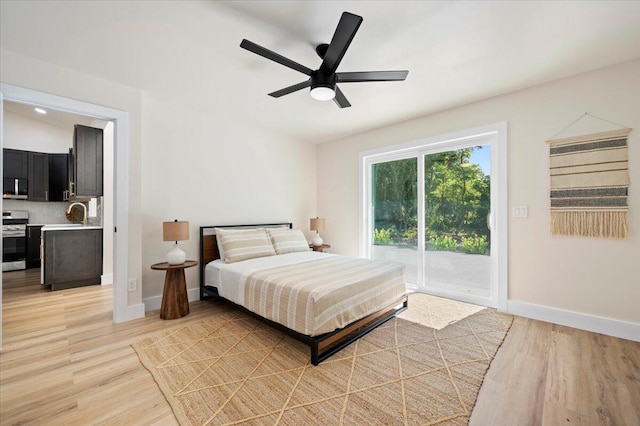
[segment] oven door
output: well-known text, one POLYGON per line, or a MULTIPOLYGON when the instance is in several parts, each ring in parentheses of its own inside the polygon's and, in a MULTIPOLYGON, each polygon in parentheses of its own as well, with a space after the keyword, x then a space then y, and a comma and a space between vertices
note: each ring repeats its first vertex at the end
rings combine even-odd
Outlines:
POLYGON ((2 256, 3 271, 17 270, 26 268, 26 241, 25 234, 21 232, 21 235, 9 235, 5 232, 3 236, 3 258, 2 256))

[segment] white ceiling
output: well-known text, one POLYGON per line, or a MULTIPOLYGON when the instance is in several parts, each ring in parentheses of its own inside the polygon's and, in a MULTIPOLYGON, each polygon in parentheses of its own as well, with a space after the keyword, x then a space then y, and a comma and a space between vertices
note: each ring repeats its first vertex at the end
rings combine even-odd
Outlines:
POLYGON ((320 143, 594 69, 640 57, 640 1, 462 1, 138 1, 68 2, 2 0, 0 4, 1 26, 0 41, 2 48, 136 88, 151 96, 186 105, 221 119, 230 115, 290 138, 320 143), (304 75, 239 48, 243 37, 316 70, 321 61, 313 51, 316 44, 330 41, 343 10, 363 16, 363 22, 341 64, 338 71, 408 69, 410 74, 405 82, 341 84, 341 88, 353 107, 341 110, 332 102, 313 101, 305 89, 275 100, 266 94, 307 79, 304 75))
POLYGON ((30 119, 39 121, 67 130, 72 130, 75 124, 90 126, 95 121, 90 117, 84 116, 52 109, 46 108, 46 114, 43 114, 36 112, 34 106, 25 104, 7 101, 3 101, 3 106, 4 110, 26 117, 30 119))

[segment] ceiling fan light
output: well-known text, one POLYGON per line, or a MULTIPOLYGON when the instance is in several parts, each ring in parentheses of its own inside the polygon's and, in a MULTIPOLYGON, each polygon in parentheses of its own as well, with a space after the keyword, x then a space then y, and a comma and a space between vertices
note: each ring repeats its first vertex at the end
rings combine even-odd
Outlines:
POLYGON ((335 96, 335 92, 332 88, 328 87, 320 86, 315 86, 317 87, 312 87, 310 93, 311 97, 317 100, 322 101, 327 101, 333 99, 335 96))

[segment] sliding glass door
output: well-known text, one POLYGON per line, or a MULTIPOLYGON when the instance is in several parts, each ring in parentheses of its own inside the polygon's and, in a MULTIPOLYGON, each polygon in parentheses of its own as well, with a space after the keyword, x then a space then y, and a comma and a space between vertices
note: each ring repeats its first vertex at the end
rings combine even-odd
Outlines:
MULTIPOLYGON (((483 133, 476 136, 417 146, 406 149, 361 154, 363 168, 362 193, 362 215, 361 254, 366 257, 402 262, 405 266, 405 279, 410 289, 488 306, 498 306, 498 288, 499 268, 497 255, 500 241, 506 246, 506 231, 499 240, 494 229, 498 210, 506 211, 506 203, 499 204, 497 177, 493 169, 498 163, 498 138, 496 133, 483 133)), ((502 199, 506 198, 506 186, 502 185, 502 199)))
POLYGON ((424 181, 425 235, 423 271, 423 286, 430 289, 489 298, 491 273, 490 250, 491 242, 489 224, 490 202, 490 145, 483 145, 424 155, 424 181))
POLYGON ((371 230, 371 258, 392 260, 406 265, 405 278, 410 282, 417 282, 418 260, 418 238, 417 229, 418 225, 417 170, 417 158, 409 158, 383 162, 371 165, 371 195, 372 199, 371 210, 373 220, 371 230))

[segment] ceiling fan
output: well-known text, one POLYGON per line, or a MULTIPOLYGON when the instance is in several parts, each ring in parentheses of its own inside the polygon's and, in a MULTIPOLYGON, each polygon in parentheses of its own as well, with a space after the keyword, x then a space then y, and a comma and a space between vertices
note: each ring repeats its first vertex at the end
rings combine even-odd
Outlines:
POLYGON ((311 77, 307 80, 268 94, 276 98, 292 93, 307 87, 311 87, 310 94, 315 99, 324 101, 333 99, 340 108, 350 107, 351 105, 336 83, 368 82, 375 81, 404 81, 408 74, 408 70, 395 71, 335 72, 363 20, 363 17, 344 11, 339 22, 330 44, 321 44, 316 47, 316 53, 323 59, 319 69, 313 70, 281 55, 245 39, 241 42, 240 47, 311 77))

